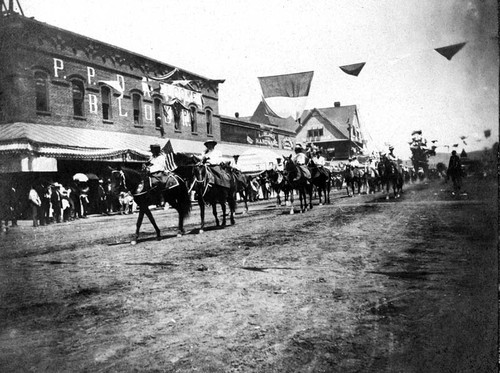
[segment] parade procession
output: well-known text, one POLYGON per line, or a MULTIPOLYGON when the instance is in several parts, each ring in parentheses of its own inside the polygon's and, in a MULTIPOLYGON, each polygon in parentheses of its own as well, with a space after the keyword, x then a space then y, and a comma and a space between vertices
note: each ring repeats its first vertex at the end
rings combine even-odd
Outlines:
POLYGON ((429 1, 333 2, 322 0, 309 4, 296 0, 241 2, 90 0, 86 2, 0 0, 0 372, 455 372, 497 372, 499 367, 498 258, 498 4, 493 1, 429 1))

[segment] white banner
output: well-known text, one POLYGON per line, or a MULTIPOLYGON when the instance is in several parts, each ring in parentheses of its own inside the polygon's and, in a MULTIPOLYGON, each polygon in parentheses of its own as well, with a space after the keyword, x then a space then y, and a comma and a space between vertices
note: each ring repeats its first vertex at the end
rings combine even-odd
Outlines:
POLYGON ((203 106, 202 94, 194 91, 190 90, 174 85, 164 83, 160 83, 160 92, 163 96, 166 102, 168 102, 175 98, 181 101, 184 106, 188 107, 189 104, 196 104, 200 110, 203 106))

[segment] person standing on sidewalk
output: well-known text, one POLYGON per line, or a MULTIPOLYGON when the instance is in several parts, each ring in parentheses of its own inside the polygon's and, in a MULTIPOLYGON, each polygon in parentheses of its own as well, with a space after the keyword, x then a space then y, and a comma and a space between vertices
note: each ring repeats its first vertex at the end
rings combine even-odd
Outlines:
POLYGON ((38 210, 40 209, 41 205, 41 201, 39 196, 34 186, 31 186, 28 197, 32 212, 33 226, 34 227, 38 227, 38 210))

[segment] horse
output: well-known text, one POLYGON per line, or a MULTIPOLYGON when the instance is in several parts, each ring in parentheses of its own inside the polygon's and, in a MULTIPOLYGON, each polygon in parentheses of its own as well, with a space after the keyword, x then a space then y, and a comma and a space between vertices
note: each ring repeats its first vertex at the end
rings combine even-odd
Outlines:
POLYGON ((148 176, 143 172, 124 167, 118 170, 111 169, 111 188, 114 194, 118 195, 122 192, 131 192, 139 210, 136 226, 135 238, 130 242, 135 245, 139 237, 140 228, 145 214, 153 226, 156 232, 157 240, 161 238, 160 230, 149 208, 150 205, 157 205, 161 198, 178 212, 178 225, 177 236, 179 237, 185 233, 184 226, 184 221, 189 215, 191 211, 191 201, 189 197, 189 193, 186 185, 180 176, 174 173, 170 173, 169 183, 169 187, 162 188, 158 185, 152 187, 148 176))
POLYGON ((331 179, 331 175, 329 170, 322 166, 316 166, 312 160, 308 167, 311 173, 311 181, 313 185, 317 188, 319 200, 319 204, 322 205, 323 203, 330 204, 331 179), (322 195, 324 195, 324 200, 322 203, 322 195))
POLYGON ((355 194, 355 189, 354 185, 356 181, 354 171, 354 167, 350 165, 346 165, 344 170, 343 173, 343 178, 346 185, 347 196, 351 197, 355 194), (352 191, 352 195, 349 190, 350 188, 352 191))
POLYGON ((234 214, 236 209, 236 201, 235 197, 236 193, 236 187, 234 186, 234 182, 231 182, 231 187, 227 188, 210 182, 209 172, 207 163, 198 162, 193 168, 193 177, 192 188, 196 193, 197 198, 200 211, 201 225, 198 233, 203 233, 205 224, 205 206, 208 202, 211 206, 217 227, 221 226, 217 213, 217 204, 220 204, 222 211, 222 227, 226 226, 226 203, 228 203, 231 226, 235 224, 234 214))
MULTIPOLYGON (((292 161, 292 155, 289 156, 284 158, 284 175, 291 187, 297 191, 299 195, 300 207, 301 212, 306 212, 308 205, 311 210, 313 207, 312 201, 313 187, 312 183, 303 175, 297 178, 300 171, 297 165, 292 161), (307 197, 309 194, 309 205, 307 202, 307 197)), ((293 193, 291 193, 290 198, 291 205, 291 209, 290 214, 294 214, 293 203, 294 199, 293 197, 293 193)))
POLYGON ((397 165, 386 157, 385 156, 379 164, 379 169, 382 173, 383 177, 382 176, 383 188, 385 184, 386 195, 386 199, 389 199, 389 193, 391 185, 393 190, 394 196, 395 198, 399 198, 403 190, 404 179, 402 173, 398 169, 397 165))
POLYGON ((269 180, 271 190, 276 193, 276 207, 280 207, 282 203, 280 195, 282 190, 284 194, 284 199, 285 205, 289 198, 290 193, 292 189, 291 185, 289 184, 282 171, 272 169, 266 171, 268 180, 269 180))

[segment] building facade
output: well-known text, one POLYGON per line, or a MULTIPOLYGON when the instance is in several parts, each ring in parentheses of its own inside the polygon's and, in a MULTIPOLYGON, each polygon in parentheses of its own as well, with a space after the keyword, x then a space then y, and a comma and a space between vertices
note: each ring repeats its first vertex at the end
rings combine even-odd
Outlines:
POLYGON ((220 120, 218 106, 218 84, 224 81, 212 80, 116 47, 15 14, 2 17, 0 29, 0 155, 3 159, 1 172, 58 171, 59 161, 143 161, 151 142, 161 142, 162 138, 202 142, 208 139, 220 141, 220 120))
POLYGON ((356 105, 342 106, 336 101, 333 107, 323 108, 316 108, 304 111, 301 117, 300 123, 296 131, 296 139, 297 143, 312 143, 323 150, 327 160, 347 160, 353 156, 364 152, 365 144, 365 140, 362 132, 356 105))

